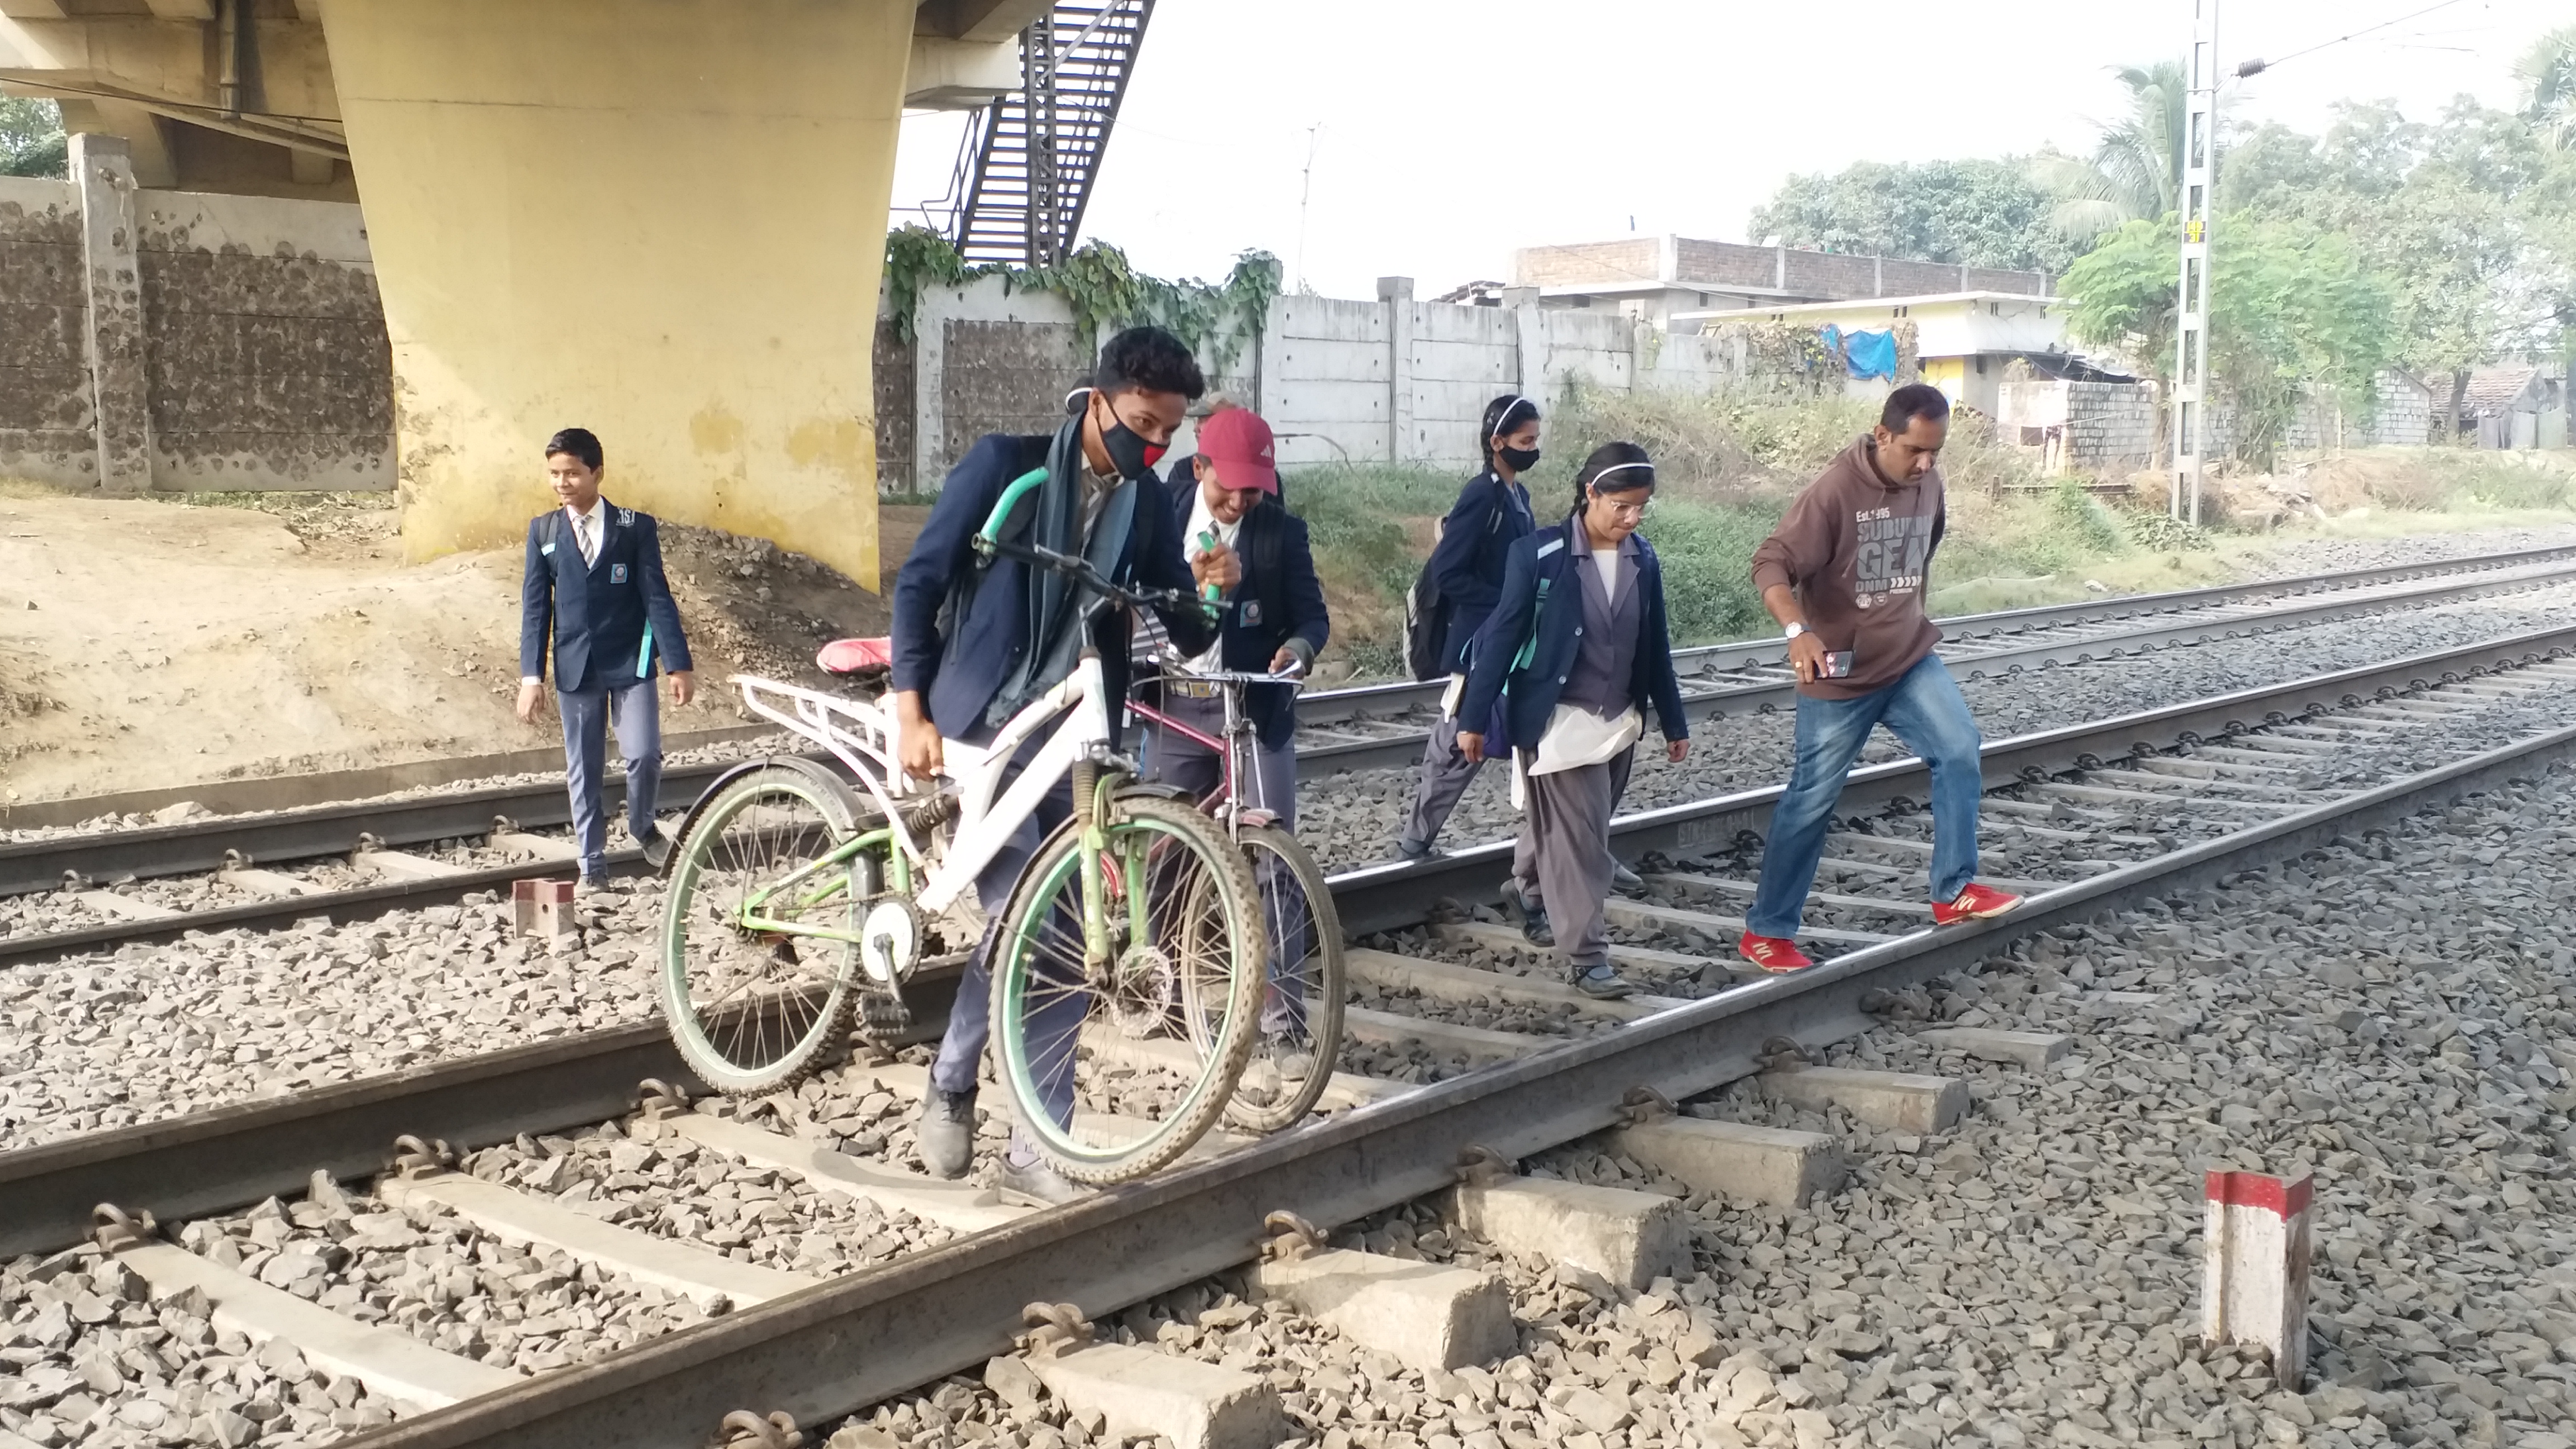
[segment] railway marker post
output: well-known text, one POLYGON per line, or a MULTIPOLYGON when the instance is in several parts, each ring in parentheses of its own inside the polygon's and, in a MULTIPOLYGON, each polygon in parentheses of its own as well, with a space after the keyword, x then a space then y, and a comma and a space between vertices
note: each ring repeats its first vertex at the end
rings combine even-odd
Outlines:
POLYGON ((2206 1174, 2203 1344, 2252 1343, 2270 1351, 2276 1383, 2295 1394, 2305 1368, 2309 1285, 2312 1173, 2283 1178, 2250 1172, 2212 1170, 2206 1174))
POLYGON ((575 886, 570 880, 523 880, 513 881, 513 902, 516 934, 555 942, 572 933, 575 927, 572 909, 575 886))

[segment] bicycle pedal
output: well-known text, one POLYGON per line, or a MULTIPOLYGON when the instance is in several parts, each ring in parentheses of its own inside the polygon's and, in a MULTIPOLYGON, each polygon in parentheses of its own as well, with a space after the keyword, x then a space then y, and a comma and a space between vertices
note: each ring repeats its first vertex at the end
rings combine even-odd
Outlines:
POLYGON ((899 995, 872 991, 861 992, 859 1003, 859 1028, 862 1035, 869 1037, 898 1033, 910 1028, 914 1022, 914 1015, 899 995))

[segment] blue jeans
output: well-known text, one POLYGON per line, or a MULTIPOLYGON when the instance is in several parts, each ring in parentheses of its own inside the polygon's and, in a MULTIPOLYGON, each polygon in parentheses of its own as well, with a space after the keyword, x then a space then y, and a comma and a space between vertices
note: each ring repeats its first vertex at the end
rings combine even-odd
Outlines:
POLYGON ((607 814, 603 805, 605 731, 613 713, 617 743, 626 766, 625 794, 630 833, 639 844, 652 839, 662 763, 655 679, 648 678, 624 688, 557 693, 567 757, 567 779, 581 877, 592 882, 605 877, 607 814))
MULTIPOLYGON (((1003 927, 1002 918, 1021 875, 1047 835, 1071 815, 1072 798, 1070 779, 1061 777, 1006 840, 974 884, 987 924, 963 974, 940 1046, 928 1074, 933 1087, 950 1094, 973 1094, 990 1033, 991 956, 1003 927)), ((1072 1047, 1088 1011, 1085 996, 1063 992, 1028 1015, 1029 1048, 1044 1110, 1060 1125, 1071 1123, 1075 1091, 1072 1047)), ((1052 735, 1043 731, 1021 746, 996 789, 1007 791, 1052 735)), ((1036 1151, 1016 1126, 1011 1150, 1013 1161, 1029 1162, 1036 1151)), ((969 736, 966 743, 986 745, 997 731, 986 729, 969 736)), ((1081 925, 1075 920, 1070 927, 1078 938, 1081 925)))
POLYGON ((1746 921, 1751 934, 1775 938, 1794 937, 1848 773, 1875 726, 1883 724, 1930 767, 1935 840, 1930 872, 1931 898, 1939 902, 1955 899, 1976 874, 1981 737, 1956 683, 1937 655, 1928 655, 1895 682, 1871 694, 1845 701, 1798 697, 1793 773, 1771 819, 1757 895, 1746 921))

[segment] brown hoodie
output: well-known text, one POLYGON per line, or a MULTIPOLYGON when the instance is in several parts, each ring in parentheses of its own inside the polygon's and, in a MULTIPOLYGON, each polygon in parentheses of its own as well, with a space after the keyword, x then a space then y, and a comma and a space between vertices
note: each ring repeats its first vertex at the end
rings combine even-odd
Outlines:
POLYGON ((1936 647, 1941 636, 1924 609, 1929 563, 1945 528, 1944 488, 1937 466, 1916 483, 1891 486, 1879 472, 1871 438, 1863 434, 1794 499, 1778 526, 1753 555, 1752 576, 1758 590, 1787 584, 1798 596, 1808 626, 1828 651, 1852 651, 1850 675, 1800 686, 1800 693, 1822 700, 1846 700, 1872 693, 1896 681, 1936 647))

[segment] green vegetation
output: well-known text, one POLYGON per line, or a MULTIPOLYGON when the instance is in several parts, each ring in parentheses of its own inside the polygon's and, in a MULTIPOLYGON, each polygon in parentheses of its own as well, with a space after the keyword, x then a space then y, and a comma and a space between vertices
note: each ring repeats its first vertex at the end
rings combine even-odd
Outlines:
POLYGON ((1133 270, 1122 250, 1098 239, 1079 245, 1058 265, 1032 268, 1000 264, 969 265, 946 238, 922 226, 910 225, 889 232, 885 262, 890 316, 902 340, 913 340, 917 299, 924 286, 957 285, 985 276, 1000 276, 1009 289, 1052 293, 1069 304, 1088 347, 1103 332, 1135 325, 1156 325, 1170 331, 1193 348, 1210 351, 1221 368, 1230 366, 1246 339, 1258 336, 1281 285, 1281 266, 1275 255, 1256 249, 1243 252, 1221 282, 1210 284, 1194 279, 1169 281, 1133 270))
MULTIPOLYGON (((2576 25, 2542 35, 2512 67, 2523 93, 2517 110, 2489 109, 2463 96, 2431 120, 2411 119, 2387 103, 2345 102, 2322 135, 2271 124, 2222 130, 2213 229, 2211 381, 2240 424, 2233 435, 2238 458, 2270 468, 2288 422, 2306 399, 2352 416, 2369 412, 2373 373, 2394 364, 2430 382, 2453 437, 2471 369, 2516 358, 2576 358, 2576 25)), ((2172 302, 2185 97, 2183 69, 2171 60, 2117 71, 2130 103, 2089 154, 1854 167, 1836 176, 1795 176, 1753 218, 1753 232, 1800 245, 1879 250, 1943 262, 2070 255, 2058 291, 2069 299, 2073 334, 2161 380, 2173 372, 2172 302)))
MULTIPOLYGON (((2210 375, 2235 404, 2237 455, 2268 469, 2305 398, 2336 399, 2350 414, 2367 417, 2374 401, 2373 378, 2389 359, 2396 288, 2368 265, 2344 234, 2242 213, 2220 223, 2229 241, 2222 262, 2211 271, 2210 375)), ((2079 340, 2107 347, 2135 337, 2139 354, 2167 362, 2158 375, 2171 372, 2176 298, 2172 218, 2130 222, 2113 231, 2066 273, 2061 288, 2072 299, 2068 327, 2079 340)))
POLYGON ((68 174, 68 142, 57 105, 53 100, 0 96, 0 176, 62 178, 68 174))
POLYGON ((1747 233, 1759 242, 1855 254, 1871 254, 2015 270, 2062 271, 2082 248, 2050 233, 2046 225, 2055 198, 2033 178, 2034 165, 2047 158, 2006 158, 1894 164, 1861 161, 1838 173, 1791 175, 1768 204, 1754 208, 1747 233))

